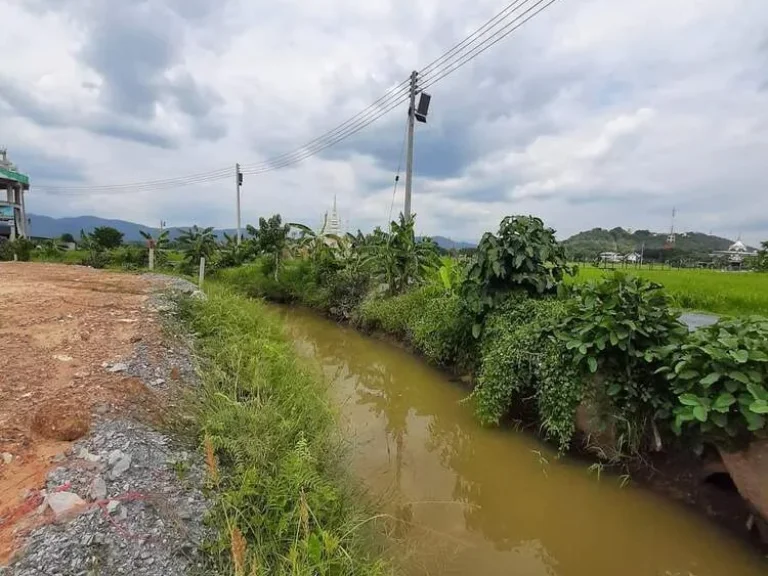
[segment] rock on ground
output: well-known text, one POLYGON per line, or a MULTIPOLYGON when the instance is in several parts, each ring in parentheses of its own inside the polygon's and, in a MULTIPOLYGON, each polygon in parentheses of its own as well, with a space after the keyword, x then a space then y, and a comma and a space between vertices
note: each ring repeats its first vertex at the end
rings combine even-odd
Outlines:
POLYGON ((203 483, 203 465, 197 456, 191 456, 188 447, 177 444, 164 434, 127 419, 101 422, 90 436, 76 443, 60 466, 49 472, 47 485, 48 505, 64 514, 77 507, 84 509, 73 521, 63 524, 50 524, 36 530, 29 536, 27 549, 8 567, 0 570, 3 576, 83 575, 96 574, 133 574, 149 576, 179 576, 201 568, 198 549, 206 534, 202 521, 207 504, 200 489, 203 483), (131 464, 116 478, 106 474, 111 468, 127 458, 131 464), (98 456, 97 463, 78 457, 85 454, 98 456), (87 504, 84 500, 95 492, 100 498, 87 504), (65 485, 66 491, 55 491, 65 485))

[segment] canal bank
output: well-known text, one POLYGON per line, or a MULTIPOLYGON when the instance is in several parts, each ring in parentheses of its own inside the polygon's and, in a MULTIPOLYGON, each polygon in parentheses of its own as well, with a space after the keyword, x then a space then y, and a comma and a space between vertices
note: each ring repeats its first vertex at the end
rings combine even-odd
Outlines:
POLYGON ((402 541, 404 563, 409 573, 557 575, 720 575, 749 576, 766 573, 768 563, 753 548, 684 506, 604 474, 600 479, 584 463, 558 457, 546 445, 523 433, 480 427, 465 402, 466 391, 448 380, 446 376, 400 348, 363 335, 300 309, 277 308, 301 354, 315 362, 331 383, 352 447, 352 469, 386 505, 385 511, 397 518, 395 536, 402 541))

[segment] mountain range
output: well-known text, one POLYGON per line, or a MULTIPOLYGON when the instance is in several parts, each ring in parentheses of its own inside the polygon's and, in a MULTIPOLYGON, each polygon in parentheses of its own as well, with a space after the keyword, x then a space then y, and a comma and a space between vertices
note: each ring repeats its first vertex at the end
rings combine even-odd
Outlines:
MULTIPOLYGON (((127 221, 115 219, 106 219, 94 216, 84 216, 60 218, 55 218, 43 215, 29 214, 31 235, 40 238, 57 238, 66 233, 72 234, 77 239, 81 229, 87 233, 97 227, 110 226, 123 233, 125 242, 140 242, 144 239, 139 232, 143 231, 154 235, 158 234, 159 229, 127 221)), ((477 244, 453 240, 443 236, 435 236, 431 238, 443 249, 452 249, 473 248, 477 244)), ((167 229, 172 240, 179 236, 184 227, 172 227, 167 229)), ((217 236, 222 237, 224 233, 235 235, 235 229, 216 229, 217 236)))

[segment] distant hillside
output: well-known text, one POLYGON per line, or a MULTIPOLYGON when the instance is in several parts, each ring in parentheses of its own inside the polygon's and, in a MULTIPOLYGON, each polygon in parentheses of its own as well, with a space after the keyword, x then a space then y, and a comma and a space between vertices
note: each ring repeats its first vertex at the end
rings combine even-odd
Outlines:
POLYGON ((631 233, 623 228, 618 227, 610 230, 598 228, 578 233, 563 242, 568 252, 570 258, 577 260, 594 259, 602 252, 614 251, 624 254, 643 251, 645 256, 650 259, 656 259, 666 255, 681 258, 704 259, 715 250, 726 250, 734 242, 730 239, 696 232, 677 233, 673 252, 664 250, 668 233, 657 233, 646 230, 638 230, 631 233))
MULTIPOLYGON (((123 233, 125 242, 139 242, 144 240, 139 231, 144 231, 155 235, 159 229, 127 221, 101 218, 93 216, 84 216, 65 218, 54 218, 42 215, 30 214, 31 223, 30 228, 32 236, 43 238, 57 238, 66 233, 70 233, 77 238, 81 229, 88 233, 97 227, 106 226, 112 227, 123 233)), ((449 238, 441 236, 436 236, 431 238, 441 247, 447 250, 475 247, 475 244, 458 241, 454 241, 449 238)), ((175 239, 184 227, 167 228, 171 239, 175 239)), ((234 229, 215 230, 220 237, 224 231, 231 235, 235 233, 234 229)))

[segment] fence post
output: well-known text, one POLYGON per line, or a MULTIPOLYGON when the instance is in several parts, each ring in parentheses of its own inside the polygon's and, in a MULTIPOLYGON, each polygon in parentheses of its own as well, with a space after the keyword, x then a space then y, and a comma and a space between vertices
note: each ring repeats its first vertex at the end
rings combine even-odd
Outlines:
POLYGON ((150 248, 149 251, 149 261, 148 266, 150 271, 154 270, 154 258, 155 254, 154 252, 154 248, 150 248))
POLYGON ((205 271, 205 257, 201 257, 200 262, 199 269, 199 273, 198 284, 200 289, 202 289, 204 279, 205 271))

